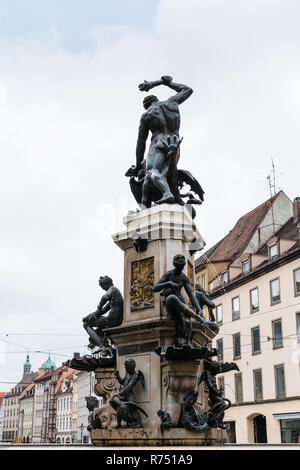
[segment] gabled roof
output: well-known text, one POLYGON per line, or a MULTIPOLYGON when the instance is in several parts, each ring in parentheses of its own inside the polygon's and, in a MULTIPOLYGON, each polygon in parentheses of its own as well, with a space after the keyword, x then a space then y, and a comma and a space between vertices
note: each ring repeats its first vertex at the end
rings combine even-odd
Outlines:
POLYGON ((295 240, 295 241, 299 239, 299 234, 297 226, 300 221, 300 218, 299 218, 295 220, 292 216, 276 233, 275 235, 280 238, 283 238, 295 240))
MULTIPOLYGON (((35 383, 33 381, 31 384, 26 387, 23 391, 20 396, 20 400, 24 398, 27 398, 27 392, 31 390, 35 387, 35 383)), ((32 394, 31 396, 33 396, 32 394)))
POLYGON ((17 389, 21 387, 22 389, 22 391, 30 384, 37 378, 38 374, 37 372, 31 372, 22 378, 22 379, 10 392, 5 395, 5 398, 10 398, 8 397, 20 395, 21 392, 17 392, 17 389))
POLYGON ((47 371, 42 375, 36 378, 35 381, 36 382, 41 382, 45 380, 46 382, 46 380, 50 380, 53 375, 54 375, 55 371, 54 368, 53 370, 47 371))
POLYGON ((220 242, 218 247, 213 252, 210 258, 211 261, 215 262, 220 261, 218 262, 225 261, 232 262, 241 255, 249 243, 255 232, 268 212, 272 204, 282 191, 281 191, 251 211, 241 217, 237 222, 233 228, 224 239, 220 242))
POLYGON ((195 261, 195 268, 197 268, 203 265, 207 264, 207 258, 210 258, 211 256, 220 244, 224 239, 225 238, 223 238, 214 245, 202 255, 195 261))
MULTIPOLYGON (((297 226, 300 222, 300 218, 299 218, 295 220, 292 216, 290 219, 275 232, 274 237, 278 237, 280 239, 284 239, 295 240, 295 243, 300 241, 299 240, 299 232, 297 226)), ((267 244, 269 240, 267 240, 265 244, 261 247, 258 249, 257 254, 268 256, 268 248, 267 244)), ((296 247, 296 245, 292 245, 294 246, 290 248, 296 247)))

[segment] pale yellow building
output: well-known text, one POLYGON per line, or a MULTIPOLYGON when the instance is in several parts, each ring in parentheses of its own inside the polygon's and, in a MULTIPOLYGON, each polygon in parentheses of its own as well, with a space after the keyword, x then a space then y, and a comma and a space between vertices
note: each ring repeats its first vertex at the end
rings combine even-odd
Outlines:
POLYGON ((35 384, 31 383, 22 393, 19 400, 19 442, 32 442, 33 427, 34 409, 34 398, 35 384))

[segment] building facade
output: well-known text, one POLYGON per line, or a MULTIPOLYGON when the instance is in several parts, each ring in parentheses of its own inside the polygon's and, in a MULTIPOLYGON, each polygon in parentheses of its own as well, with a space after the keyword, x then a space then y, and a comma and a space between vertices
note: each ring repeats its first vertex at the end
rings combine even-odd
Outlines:
POLYGON ((195 261, 195 273, 196 281, 207 291, 212 290, 219 281, 225 283, 240 274, 242 269, 240 257, 246 252, 254 253, 272 236, 274 232, 289 220, 293 214, 293 203, 283 191, 280 192, 240 218, 229 233, 195 261))
POLYGON ((26 361, 23 367, 23 377, 20 382, 7 393, 4 398, 3 415, 3 423, 2 440, 11 441, 18 440, 19 436, 19 400, 22 393, 33 381, 37 377, 37 373, 30 372, 31 366, 29 360, 29 356, 27 355, 26 361))
MULTIPOLYGON (((213 342, 219 353, 219 360, 226 362, 236 362, 240 370, 218 375, 218 385, 224 387, 224 395, 231 400, 232 405, 225 414, 225 420, 228 424, 228 437, 232 442, 243 443, 300 443, 300 244, 299 240, 300 222, 300 201, 297 197, 294 202, 289 205, 287 201, 273 208, 273 216, 269 218, 268 210, 259 218, 253 219, 253 225, 248 227, 248 234, 241 245, 239 239, 243 230, 241 225, 230 231, 231 245, 235 237, 236 241, 231 253, 229 241, 224 238, 219 246, 216 260, 225 262, 222 268, 211 281, 209 287, 210 296, 216 305, 216 315, 220 328, 219 333, 213 342), (266 228, 268 236, 262 237, 262 232, 266 228), (236 250, 240 250, 237 257, 231 257, 236 250)), ((212 265, 216 250, 210 260, 212 265)), ((257 207, 253 212, 258 214, 257 207)))
POLYGON ((77 441, 77 416, 78 396, 78 371, 74 370, 73 375, 73 381, 72 402, 72 442, 76 443, 77 441))
POLYGON ((40 443, 45 442, 46 435, 48 438, 48 429, 47 429, 49 418, 49 410, 50 406, 49 393, 48 393, 52 376, 56 367, 55 363, 51 360, 50 354, 46 362, 42 364, 42 365, 38 372, 38 376, 35 380, 34 408, 33 433, 32 442, 36 443, 40 443))
POLYGON ((23 391, 20 397, 19 402, 19 433, 18 437, 21 442, 32 442, 33 427, 34 411, 34 399, 35 385, 36 384, 32 383, 23 391))
MULTIPOLYGON (((77 442, 84 443, 90 443, 90 434, 87 430, 88 422, 88 418, 89 412, 86 407, 86 402, 85 397, 90 396, 96 396, 94 393, 94 387, 96 382, 94 373, 90 372, 80 371, 79 370, 77 378, 77 389, 78 393, 77 410, 77 442)), ((99 397, 96 398, 99 399, 99 397)))
POLYGON ((0 392, 0 439, 2 440, 3 427, 3 423, 4 407, 4 400, 5 392, 0 392))
POLYGON ((67 375, 57 384, 56 395, 57 400, 56 405, 56 442, 63 444, 69 444, 75 441, 72 433, 73 419, 73 370, 69 369, 69 374, 67 375))

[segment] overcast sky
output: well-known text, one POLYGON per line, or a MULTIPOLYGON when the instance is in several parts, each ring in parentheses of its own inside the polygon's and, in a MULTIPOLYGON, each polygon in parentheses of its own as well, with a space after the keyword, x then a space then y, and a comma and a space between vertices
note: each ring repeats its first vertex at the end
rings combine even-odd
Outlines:
MULTIPOLYGON (((166 74, 194 88, 194 94, 181 107, 181 134, 183 138, 180 167, 192 171, 205 190, 205 203, 197 211, 197 225, 207 244, 207 248, 224 236, 241 216, 269 197, 267 181, 273 155, 275 161, 277 190, 282 188, 291 199, 300 195, 299 181, 300 69, 299 0, 110 0, 44 0, 0 0, 0 144, 1 160, 0 183, 1 200, 0 283, 1 338, 16 345, 0 342, 0 381, 19 381, 26 351, 51 351, 57 366, 75 351, 83 352, 87 339, 82 330, 81 317, 95 309, 102 295, 97 282, 100 275, 109 274, 121 288, 123 277, 123 255, 110 236, 122 228, 122 217, 136 206, 123 173, 135 162, 137 130, 144 96, 136 86, 144 80, 155 80, 166 74)), ((30 352, 30 359, 35 371, 47 358, 47 354, 30 352)), ((154 91, 161 100, 171 95, 171 91, 161 86, 154 91)), ((0 390, 10 390, 10 385, 0 384, 0 390)))

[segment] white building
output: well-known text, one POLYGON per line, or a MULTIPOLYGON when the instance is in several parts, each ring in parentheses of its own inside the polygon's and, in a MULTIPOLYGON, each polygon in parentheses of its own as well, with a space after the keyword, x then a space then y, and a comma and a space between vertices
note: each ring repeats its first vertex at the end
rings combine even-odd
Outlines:
POLYGON ((73 377, 73 381, 72 402, 72 442, 77 442, 77 416, 78 396, 78 372, 74 370, 73 377))
MULTIPOLYGON (((95 374, 92 372, 78 371, 77 386, 78 399, 77 404, 77 441, 80 442, 87 443, 91 442, 90 439, 90 434, 87 430, 88 422, 88 418, 89 412, 86 407, 86 402, 85 397, 90 396, 96 396, 94 393, 95 378, 95 374)), ((99 400, 99 406, 101 406, 102 401, 99 397, 95 397, 99 400)))
POLYGON ((63 444, 68 444, 72 443, 73 439, 72 431, 73 419, 73 398, 72 394, 73 390, 73 370, 69 369, 71 370, 70 374, 64 377, 62 381, 58 383, 56 394, 57 401, 56 402, 56 442, 63 444))
MULTIPOLYGON (((218 375, 218 385, 224 387, 224 396, 232 401, 232 406, 226 411, 225 421, 229 423, 229 434, 232 442, 243 443, 300 443, 300 199, 296 198, 290 209, 286 207, 286 218, 282 209, 281 213, 283 222, 275 226, 269 237, 260 242, 257 232, 258 219, 252 215, 255 231, 253 237, 258 242, 250 247, 246 237, 237 257, 223 265, 219 275, 211 281, 210 297, 216 305, 216 315, 220 330, 212 345, 217 348, 222 361, 227 362, 236 362, 240 370, 218 375)), ((228 257, 229 249, 238 250, 238 242, 231 248, 225 238, 218 247, 214 258, 219 262, 226 259, 221 257, 222 249, 228 257)), ((230 237, 239 239, 243 235, 242 228, 236 226, 230 233, 230 237)))

